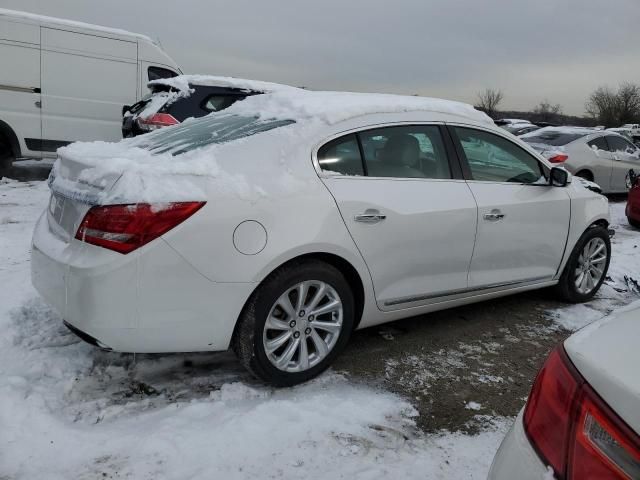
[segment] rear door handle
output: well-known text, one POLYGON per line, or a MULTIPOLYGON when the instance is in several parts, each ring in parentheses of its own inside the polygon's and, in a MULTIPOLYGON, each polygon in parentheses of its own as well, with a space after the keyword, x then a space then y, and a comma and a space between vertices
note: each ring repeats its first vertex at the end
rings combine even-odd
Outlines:
POLYGON ((386 219, 386 215, 380 213, 378 210, 368 209, 363 214, 359 214, 355 215, 354 220, 358 222, 367 223, 371 224, 379 222, 386 219))
POLYGON ((496 209, 495 209, 488 213, 484 214, 483 217, 485 220, 494 222, 497 221, 501 220, 506 216, 500 210, 496 209))

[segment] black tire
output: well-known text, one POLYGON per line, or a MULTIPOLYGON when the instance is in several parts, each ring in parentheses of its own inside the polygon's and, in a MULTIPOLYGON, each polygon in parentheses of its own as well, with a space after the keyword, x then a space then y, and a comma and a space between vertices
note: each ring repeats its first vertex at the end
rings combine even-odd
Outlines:
POLYGON ((231 346, 240 361, 247 370, 261 380, 275 386, 291 386, 310 380, 328 368, 347 343, 354 325, 354 297, 348 282, 338 269, 324 262, 316 260, 302 260, 289 263, 269 275, 250 297, 241 314, 232 339, 231 346), (279 369, 269 360, 263 344, 263 332, 267 318, 272 307, 280 296, 293 286, 307 280, 316 280, 329 284, 338 294, 342 303, 343 313, 342 327, 335 345, 325 358, 313 367, 301 372, 287 372, 279 369))
POLYGON ((563 300, 572 303, 580 303, 588 301, 595 295, 606 278, 611 256, 611 245, 607 229, 601 226, 594 226, 585 231, 576 244, 569 258, 558 283, 555 289, 559 297, 563 300), (574 273, 578 265, 578 259, 582 250, 589 241, 597 237, 603 239, 607 249, 607 256, 604 271, 599 281, 591 291, 585 294, 579 292, 575 284, 574 273))
POLYGON ((640 222, 637 221, 632 219, 629 217, 627 217, 628 223, 633 227, 637 229, 640 229, 640 222))
POLYGON ((11 168, 13 163, 14 157, 12 150, 8 143, 4 137, 0 136, 0 177, 7 176, 11 168))

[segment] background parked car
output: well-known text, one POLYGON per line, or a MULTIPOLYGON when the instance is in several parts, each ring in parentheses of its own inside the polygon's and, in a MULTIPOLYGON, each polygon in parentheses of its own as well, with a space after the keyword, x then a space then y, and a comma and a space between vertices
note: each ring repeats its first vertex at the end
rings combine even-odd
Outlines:
POLYGON ((514 124, 510 124, 503 126, 505 130, 517 136, 518 136, 535 131, 542 127, 532 124, 528 123, 516 123, 514 124))
POLYGON ((611 479, 640 479, 640 379, 637 368, 640 358, 637 341, 640 336, 640 305, 595 323, 574 334, 552 352, 536 378, 527 403, 502 443, 494 459, 489 475, 490 480, 536 480, 553 477, 547 473, 547 466, 553 470, 554 478, 570 480, 611 479))
POLYGON ((640 149, 622 136, 614 132, 578 127, 547 127, 530 133, 522 135, 521 139, 543 154, 551 163, 560 164, 572 173, 576 175, 598 184, 604 193, 626 193, 627 189, 625 178, 630 168, 640 168, 640 149))
POLYGON ((174 78, 160 79, 149 82, 147 86, 152 91, 143 100, 131 106, 123 109, 122 128, 122 136, 126 138, 143 134, 156 129, 181 123, 188 118, 196 118, 226 109, 233 104, 251 95, 262 93, 262 91, 255 91, 237 86, 242 83, 240 79, 233 79, 231 84, 229 78, 223 77, 196 75, 183 75, 174 78))
MULTIPOLYGON (((51 179, 51 204, 35 228, 31 263, 34 286, 62 315, 72 330, 95 344, 120 351, 156 352, 234 349, 242 363, 259 378, 278 385, 289 385, 308 380, 327 368, 346 343, 353 329, 531 289, 554 286, 562 298, 575 303, 589 300, 604 282, 610 256, 607 199, 571 182, 565 169, 555 168, 526 145, 494 125, 487 116, 468 105, 441 100, 400 96, 309 91, 281 86, 272 93, 251 96, 223 111, 116 144, 94 146, 78 143, 62 149, 51 179), (81 181, 85 168, 91 168, 91 182, 81 181)), ((255 91, 264 89, 256 83, 245 87, 255 91)))
POLYGON ((625 212, 630 225, 640 229, 640 171, 634 171, 633 169, 628 172, 628 182, 629 192, 625 212))
POLYGON ((502 127, 505 126, 515 124, 531 123, 529 121, 522 119, 504 118, 493 121, 495 124, 502 127))
POLYGON ((147 81, 157 78, 177 75, 180 71, 174 61, 152 40, 142 35, 114 29, 9 10, 0 9, 0 56, 2 63, 0 70, 0 170, 7 170, 14 158, 27 157, 34 158, 53 157, 57 148, 77 140, 99 140, 110 141, 119 139, 122 106, 137 101, 145 93, 147 81))

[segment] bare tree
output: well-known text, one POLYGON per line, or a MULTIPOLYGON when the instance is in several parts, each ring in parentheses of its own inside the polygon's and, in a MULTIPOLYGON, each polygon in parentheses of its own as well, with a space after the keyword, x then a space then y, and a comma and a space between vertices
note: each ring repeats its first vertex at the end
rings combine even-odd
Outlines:
POLYGON ((545 122, 549 122, 554 121, 561 115, 563 110, 561 104, 551 104, 548 99, 543 99, 537 106, 533 108, 532 112, 536 115, 537 121, 545 122))
POLYGON ((601 124, 610 127, 616 127, 625 123, 635 123, 640 121, 640 85, 629 83, 623 83, 619 88, 617 92, 606 86, 601 86, 591 94, 586 104, 586 111, 601 124))
POLYGON ((503 99, 503 94, 501 90, 488 88, 478 94, 478 103, 477 107, 491 117, 495 119, 497 113, 497 109, 499 105, 503 99))

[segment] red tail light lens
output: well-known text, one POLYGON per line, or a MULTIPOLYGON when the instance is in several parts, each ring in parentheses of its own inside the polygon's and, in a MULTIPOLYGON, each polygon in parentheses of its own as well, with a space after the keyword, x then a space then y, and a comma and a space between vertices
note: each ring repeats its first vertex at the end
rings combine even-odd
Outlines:
POLYGON ((138 118, 137 120, 138 124, 141 129, 150 131, 161 128, 178 124, 180 122, 175 118, 171 115, 166 113, 157 113, 145 118, 138 118))
POLYGON ((542 459, 553 468, 557 478, 573 480, 640 478, 640 438, 610 408, 585 381, 570 361, 563 347, 559 346, 550 355, 535 381, 524 414, 524 425, 527 435, 542 459))
POLYGON ((562 163, 566 161, 569 158, 568 155, 562 154, 557 154, 553 156, 549 158, 548 157, 549 162, 554 163, 562 163))
POLYGON ((99 206, 94 206, 87 212, 76 233, 75 238, 81 241, 126 254, 146 244, 167 232, 187 219, 202 207, 207 202, 181 202, 179 203, 157 204, 134 204, 99 206))

